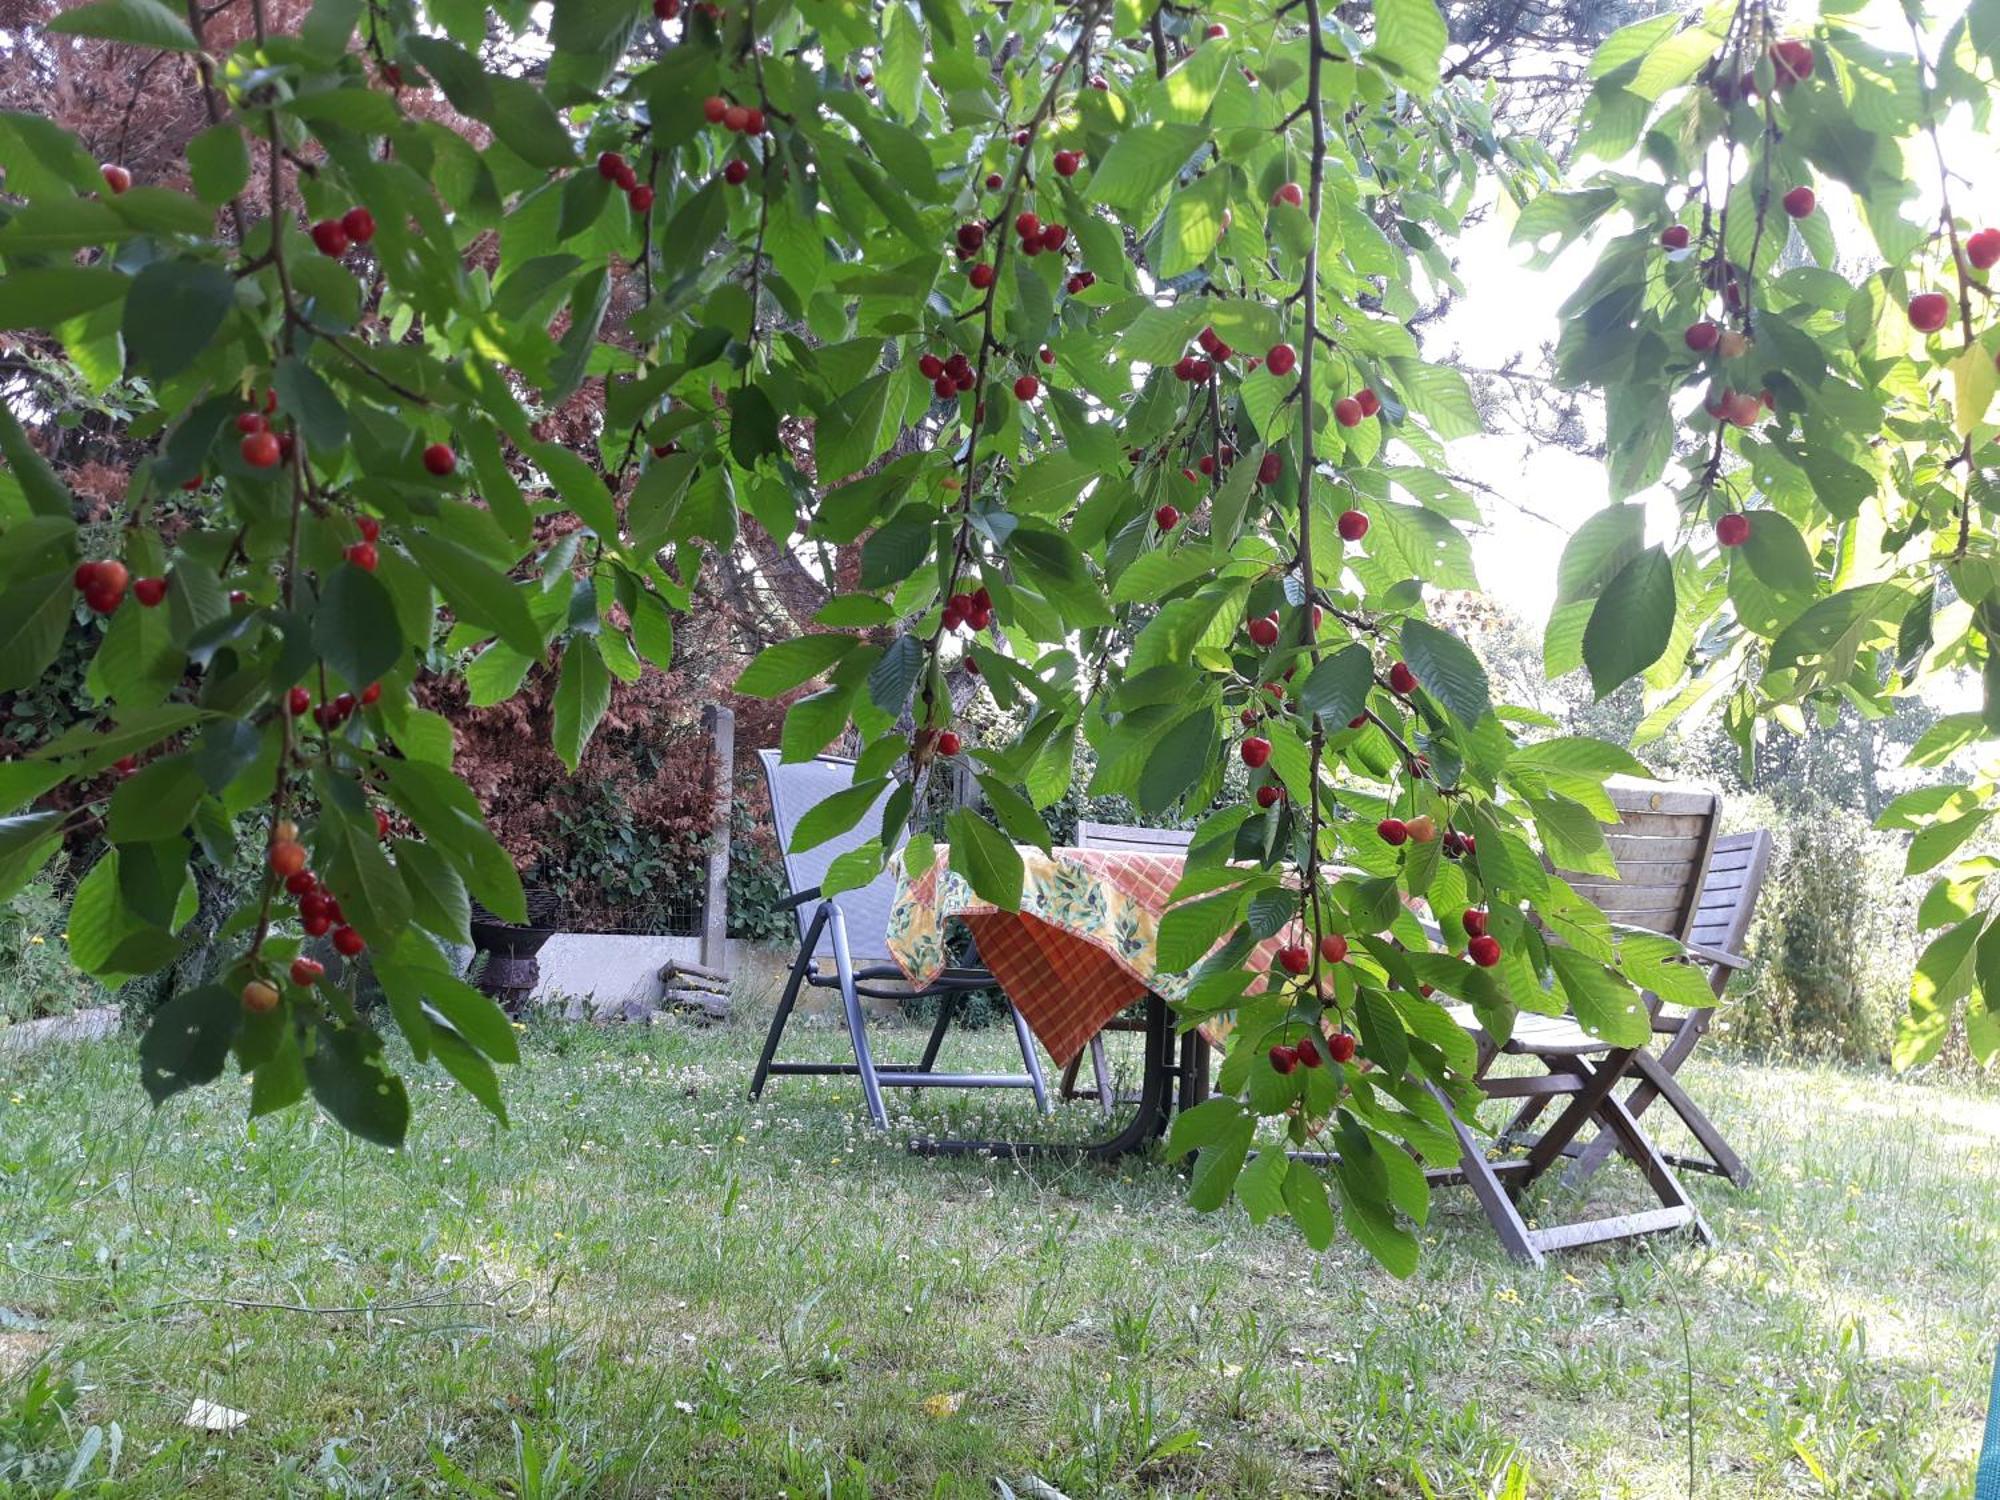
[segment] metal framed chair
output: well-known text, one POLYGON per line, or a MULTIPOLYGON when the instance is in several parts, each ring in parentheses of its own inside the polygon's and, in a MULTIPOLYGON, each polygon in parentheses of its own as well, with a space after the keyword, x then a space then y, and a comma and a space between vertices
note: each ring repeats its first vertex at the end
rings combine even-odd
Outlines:
POLYGON ((782 906, 795 912, 801 942, 750 1084, 750 1099, 758 1099, 771 1075, 857 1075, 873 1125, 887 1128, 882 1087, 1027 1088, 1044 1114, 1049 1108, 1047 1089, 1031 1034, 1018 1010, 1008 1005, 1025 1070, 1018 1074, 940 1072, 936 1065, 944 1036, 963 996, 974 990, 999 988, 991 972, 979 967, 948 967, 929 986, 914 988, 888 954, 886 936, 896 881, 892 868, 865 887, 823 897, 820 885, 835 858, 876 836, 887 791, 851 831, 803 852, 790 848, 801 819, 813 806, 853 786, 854 762, 830 756, 787 765, 776 750, 760 750, 790 892, 782 906), (776 1055, 786 1026, 805 987, 838 990, 854 1055, 852 1063, 778 1061, 776 1055), (876 1062, 868 1040, 862 999, 907 999, 936 996, 939 1009, 920 1062, 876 1062))

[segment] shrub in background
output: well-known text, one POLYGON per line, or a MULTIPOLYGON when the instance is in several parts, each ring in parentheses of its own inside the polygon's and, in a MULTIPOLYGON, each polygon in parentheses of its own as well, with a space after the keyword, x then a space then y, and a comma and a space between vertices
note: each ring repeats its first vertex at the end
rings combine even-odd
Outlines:
POLYGON ((78 971, 68 960, 64 940, 67 900, 58 888, 59 866, 43 873, 0 909, 0 1027, 107 1003, 107 994, 96 981, 78 971))

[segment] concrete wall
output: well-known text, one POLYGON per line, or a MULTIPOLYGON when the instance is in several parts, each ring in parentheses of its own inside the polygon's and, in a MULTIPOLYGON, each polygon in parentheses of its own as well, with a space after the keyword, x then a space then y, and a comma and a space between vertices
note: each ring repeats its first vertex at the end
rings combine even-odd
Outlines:
MULTIPOLYGON (((668 960, 700 963, 701 940, 693 937, 558 932, 540 951, 540 979, 531 999, 537 1004, 558 1005, 572 1018, 620 1017, 627 1006, 659 1003, 664 989, 658 975, 668 960)), ((795 950, 750 944, 731 939, 726 944, 731 999, 739 1012, 767 1015, 785 981, 795 950)), ((800 999, 799 1015, 839 1014, 838 998, 830 990, 812 989, 800 999)), ((867 1001, 869 1011, 888 1015, 898 1009, 893 1001, 867 1001)))

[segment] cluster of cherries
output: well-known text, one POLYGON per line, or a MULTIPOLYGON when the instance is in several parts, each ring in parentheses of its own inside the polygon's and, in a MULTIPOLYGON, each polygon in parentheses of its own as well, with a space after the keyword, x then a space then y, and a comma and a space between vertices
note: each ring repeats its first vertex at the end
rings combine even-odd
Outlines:
POLYGON ((338 258, 345 255, 352 246, 366 244, 375 236, 377 226, 375 218, 367 208, 355 205, 338 218, 329 218, 315 222, 310 228, 310 235, 317 249, 327 256, 338 258))
POLYGON ((76 568, 73 578, 76 589, 82 594, 87 607, 96 614, 109 616, 122 604, 128 588, 145 608, 157 607, 164 599, 169 585, 164 577, 148 577, 132 581, 125 563, 114 559, 84 561, 76 568))
MULTIPOLYGON (((761 136, 767 130, 767 120, 761 108, 731 103, 718 95, 711 95, 703 100, 703 115, 711 125, 720 125, 731 133, 752 137, 761 136)), ((750 176, 750 163, 743 158, 734 156, 723 166, 723 180, 733 186, 741 186, 750 176)), ((635 192, 632 206, 641 212, 650 207, 653 195, 649 188, 641 188, 644 198, 643 204, 635 192)))
MULTIPOLYGON (((380 683, 370 683, 359 696, 344 691, 315 707, 309 691, 304 686, 294 686, 287 694, 287 710, 295 718, 311 712, 315 723, 323 730, 335 729, 362 706, 372 706, 380 699, 380 683)), ((377 811, 378 832, 386 832, 386 818, 377 811)))
POLYGON ((620 152, 606 149, 597 159, 598 173, 626 193, 632 213, 643 215, 649 211, 655 199, 655 192, 652 187, 639 181, 635 170, 620 152))
POLYGON ((295 436, 290 432, 278 433, 273 430, 270 419, 278 405, 275 390, 266 392, 262 409, 245 411, 238 414, 233 425, 242 436, 239 451, 244 462, 253 469, 270 469, 291 458, 295 445, 295 436))
POLYGON ((1335 419, 1342 427, 1351 428, 1359 426, 1361 422, 1378 414, 1381 409, 1380 399, 1371 388, 1364 387, 1352 395, 1338 400, 1334 406, 1335 419))
POLYGON ((958 394, 972 391, 976 383, 976 375, 969 359, 964 353, 955 351, 943 359, 927 351, 918 358, 917 367, 924 378, 932 383, 935 395, 942 400, 952 399, 958 394))
POLYGON ((375 571, 379 559, 376 545, 380 532, 380 523, 374 517, 362 516, 357 518, 356 524, 362 539, 345 547, 343 555, 348 562, 368 573, 375 571))
MULTIPOLYGON (((296 898, 301 925, 309 937, 331 934, 332 945, 343 957, 355 957, 367 946, 360 933, 346 923, 338 899, 329 891, 324 881, 310 871, 308 852, 298 840, 296 825, 282 820, 275 826, 266 861, 271 872, 284 882, 286 891, 296 898)), ((310 966, 303 971, 295 964, 293 974, 295 982, 308 986, 323 970, 310 960, 302 961, 310 966)), ((378 829, 387 823, 378 811, 378 829)))
MULTIPOLYGON (((1298 1067, 1317 1068, 1323 1061, 1313 1035, 1307 1034, 1293 1044, 1275 1044, 1269 1050, 1268 1057, 1273 1070, 1287 1076, 1298 1067)), ((1327 1055, 1336 1063, 1347 1063, 1354 1057, 1357 1042, 1351 1033, 1341 1032, 1325 1040, 1327 1055)))
POLYGON ((951 595, 944 606, 942 613, 942 626, 948 632, 966 628, 976 633, 987 629, 992 621, 993 601, 987 588, 982 586, 972 593, 959 592, 951 595))
POLYGON ((1185 383, 1202 384, 1212 380, 1218 367, 1230 359, 1235 351, 1216 333, 1211 325, 1202 329, 1196 341, 1203 354, 1185 353, 1172 368, 1176 378, 1185 383))

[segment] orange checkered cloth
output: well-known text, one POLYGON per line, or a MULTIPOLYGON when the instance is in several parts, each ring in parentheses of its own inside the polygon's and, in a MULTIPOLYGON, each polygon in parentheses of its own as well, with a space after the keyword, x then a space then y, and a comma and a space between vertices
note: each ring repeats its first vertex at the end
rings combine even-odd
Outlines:
MULTIPOLYGON (((1057 848, 1048 853, 1023 845, 1024 880, 1021 910, 1009 913, 978 897, 964 878, 949 869, 949 848, 940 844, 930 868, 900 875, 887 931, 889 952, 914 984, 928 984, 949 962, 943 930, 951 917, 964 921, 978 946, 978 955, 1058 1065, 1067 1065, 1113 1017, 1150 991, 1174 999, 1186 989, 1184 976, 1163 974, 1157 967, 1158 923, 1183 872, 1184 854, 1057 848)), ((1271 961, 1282 935, 1260 944, 1248 964, 1260 973, 1271 961)))

